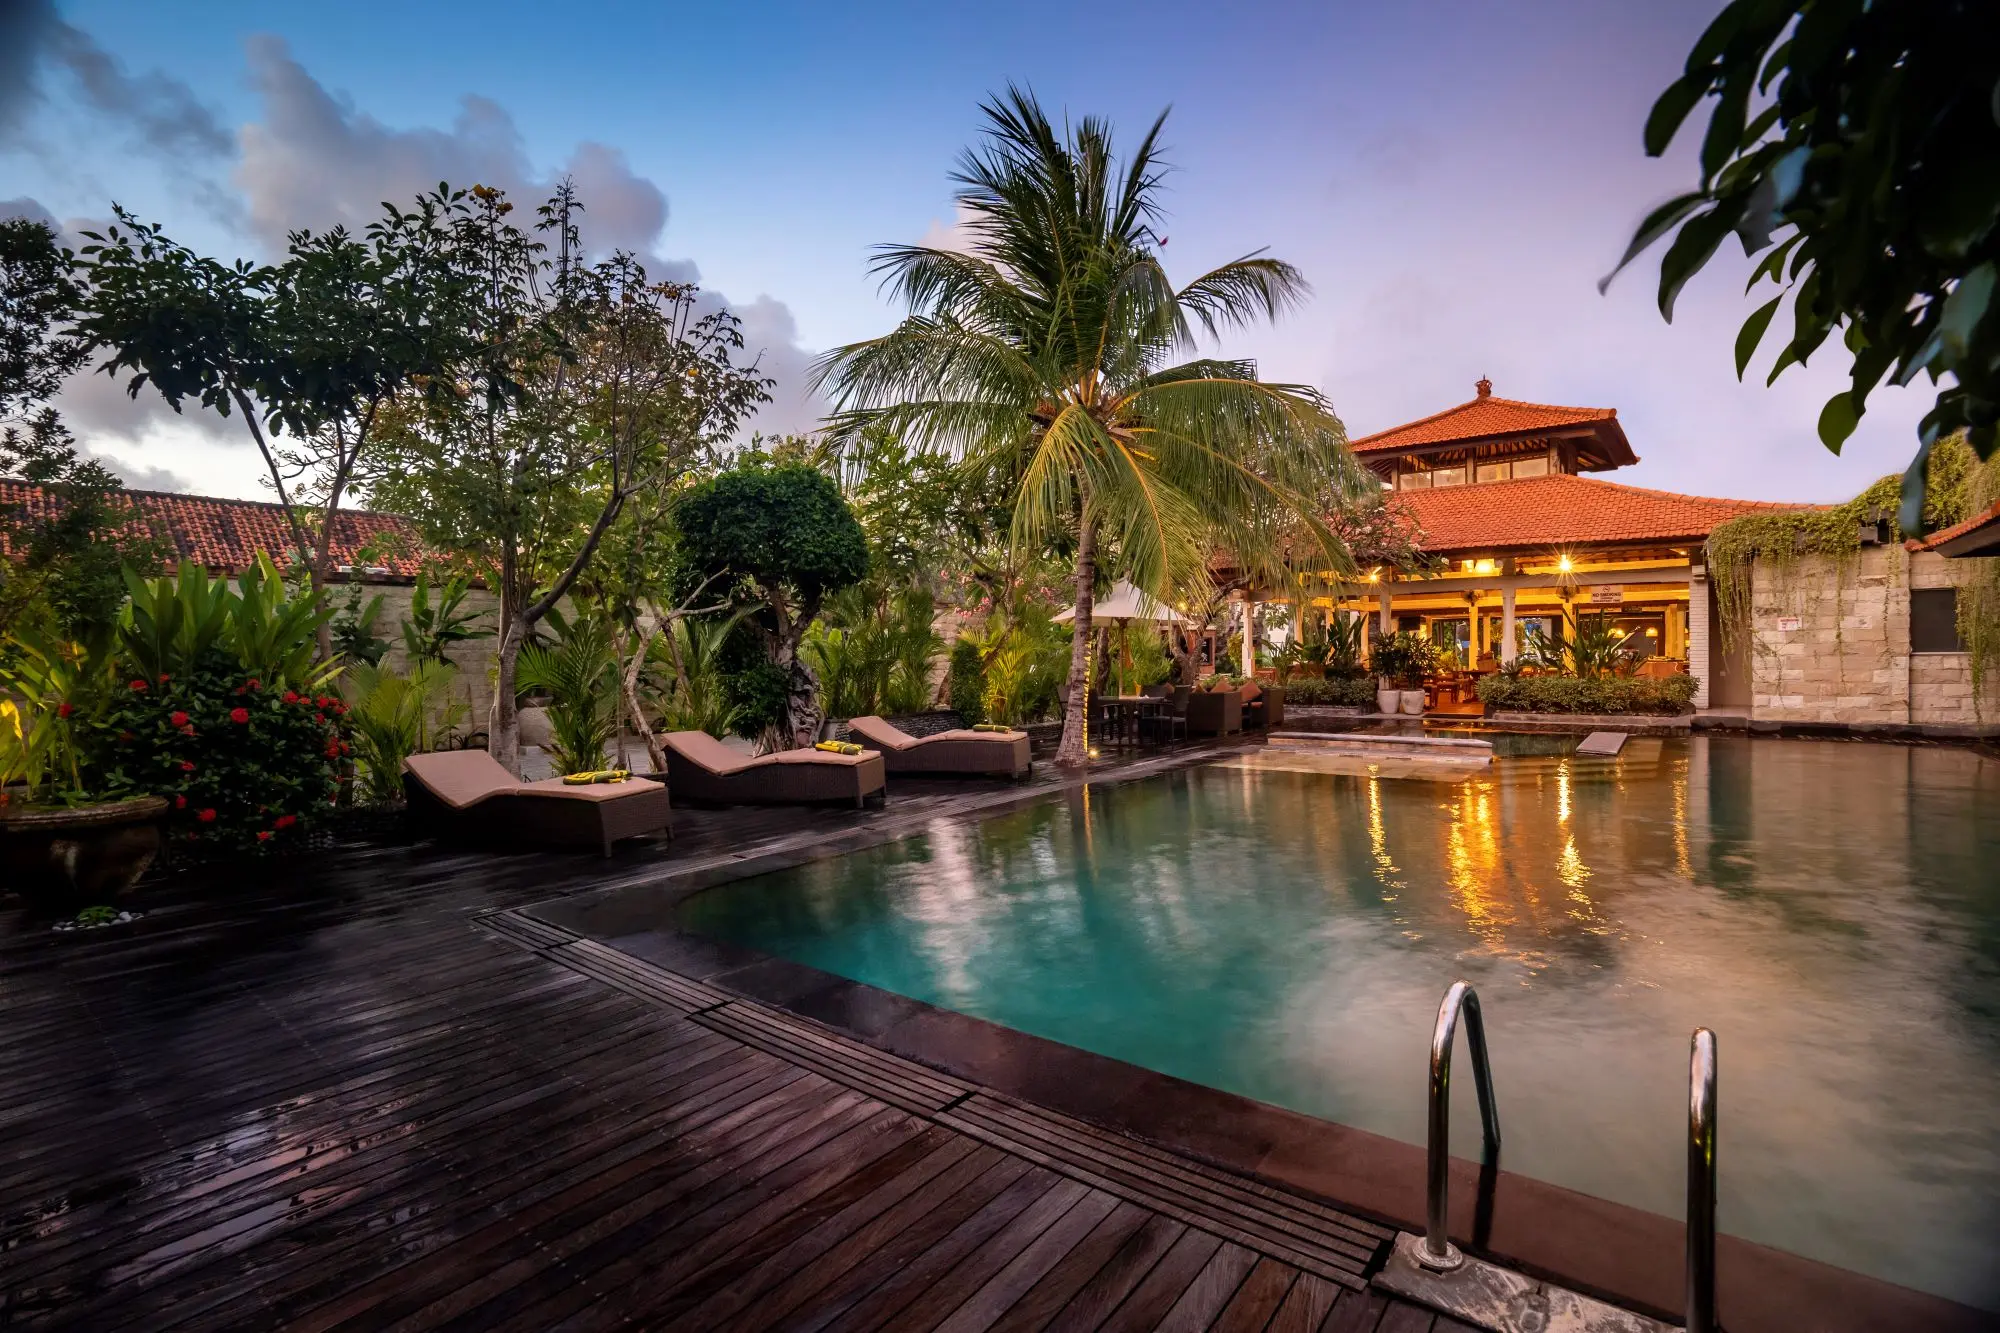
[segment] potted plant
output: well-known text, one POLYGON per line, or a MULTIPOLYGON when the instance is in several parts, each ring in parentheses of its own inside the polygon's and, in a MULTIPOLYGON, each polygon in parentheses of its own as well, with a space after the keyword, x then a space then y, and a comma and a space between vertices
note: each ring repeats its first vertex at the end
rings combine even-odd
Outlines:
POLYGON ((1371 646, 1371 664, 1378 677, 1377 705, 1381 712, 1421 715, 1424 708, 1423 682, 1434 667, 1437 655, 1436 647, 1426 636, 1411 632, 1400 632, 1392 635, 1376 635, 1371 646))
POLYGON ((32 633, 16 637, 4 684, 22 701, 0 700, 0 863, 8 883, 38 911, 68 916, 82 906, 108 904, 127 892, 151 865, 161 846, 160 824, 169 804, 158 795, 111 796, 91 790, 84 754, 92 722, 103 703, 102 690, 109 667, 108 634, 90 646, 63 644, 32 633))

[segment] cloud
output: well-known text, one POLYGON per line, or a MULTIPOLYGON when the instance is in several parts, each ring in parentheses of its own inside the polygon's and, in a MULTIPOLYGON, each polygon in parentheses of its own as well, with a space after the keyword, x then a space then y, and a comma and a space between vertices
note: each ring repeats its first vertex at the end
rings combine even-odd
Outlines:
POLYGON ((21 134, 30 110, 47 92, 44 77, 50 70, 65 73, 84 106, 127 129, 140 146, 173 159, 218 159, 231 153, 235 140, 216 114, 202 103, 186 83, 157 71, 133 74, 86 33, 60 19, 51 0, 0 0, 0 132, 12 138, 21 134))
POLYGON ((8 199, 0 199, 0 220, 23 218, 44 223, 54 228, 59 226, 54 216, 34 198, 27 195, 8 199))
POLYGON ((139 490, 185 492, 191 489, 190 483, 183 477, 169 469, 134 464, 115 456, 86 450, 86 456, 102 463, 123 481, 128 488, 139 490))
MULTIPOLYGON (((389 126, 322 85, 292 55, 281 38, 258 35, 246 44, 251 82, 262 102, 262 116, 241 130, 241 156, 233 179, 242 194, 252 232, 274 251, 293 228, 344 225, 357 230, 379 215, 381 200, 404 201, 445 181, 459 188, 479 183, 505 190, 521 209, 531 209, 567 175, 585 205, 582 232, 591 252, 633 251, 653 278, 698 283, 700 272, 692 261, 667 257, 659 250, 669 218, 668 198, 656 183, 634 172, 624 153, 612 146, 585 140, 553 173, 536 170, 511 114, 491 99, 467 94, 449 128, 389 126)), ((738 308, 720 293, 703 292, 705 308, 730 307, 743 321, 747 354, 762 353, 764 370, 780 379, 773 399, 750 424, 767 433, 811 429, 825 408, 805 387, 805 369, 814 355, 798 344, 796 322, 785 303, 766 295, 738 308)))

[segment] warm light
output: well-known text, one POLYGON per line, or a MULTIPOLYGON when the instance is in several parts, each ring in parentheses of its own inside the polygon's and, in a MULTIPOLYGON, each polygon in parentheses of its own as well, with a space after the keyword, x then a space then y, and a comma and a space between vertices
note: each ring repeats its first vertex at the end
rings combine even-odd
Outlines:
POLYGON ((1653 638, 1657 638, 1659 634, 1657 627, 1647 627, 1644 632, 1646 637, 1653 638))
POLYGON ((1481 574, 1492 574, 1496 572, 1497 568, 1496 562, 1491 559, 1483 559, 1476 562, 1474 572, 1481 574))
POLYGON ((1566 554, 1559 557, 1558 566, 1560 572, 1570 572, 1572 569, 1572 562, 1571 557, 1566 554))
POLYGON ((1368 576, 1368 581, 1370 584, 1379 582, 1379 571, 1371 571, 1368 576))

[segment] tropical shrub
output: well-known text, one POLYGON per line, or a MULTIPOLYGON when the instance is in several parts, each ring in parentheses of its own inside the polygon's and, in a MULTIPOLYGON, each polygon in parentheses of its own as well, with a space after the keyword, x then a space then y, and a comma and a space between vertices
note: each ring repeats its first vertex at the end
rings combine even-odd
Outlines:
POLYGON ((551 757, 560 773, 588 772, 602 767, 605 748, 617 733, 619 687, 610 626, 602 616, 582 615, 573 620, 552 609, 546 619, 561 637, 553 646, 535 642, 521 648, 515 683, 524 692, 546 692, 550 697, 551 757))
POLYGON ((402 763, 412 754, 432 750, 439 735, 462 721, 469 705, 450 697, 457 668, 430 660, 416 660, 403 675, 363 662, 347 669, 340 684, 347 704, 355 762, 363 798, 376 804, 400 800, 402 763))
POLYGON ((1284 686, 1286 706, 1329 705, 1374 708, 1377 684, 1373 678, 1364 676, 1320 678, 1295 677, 1284 686))
POLYGON ((1562 621, 1550 632, 1533 626, 1524 633, 1524 657, 1527 662, 1553 672, 1589 679, 1616 674, 1630 666, 1635 658, 1628 646, 1632 632, 1617 629, 1609 618, 1602 616, 1577 617, 1565 611, 1562 621))
POLYGON ((965 726, 972 726, 986 720, 983 707, 985 684, 982 646, 978 640, 970 637, 960 637, 952 647, 949 659, 946 687, 948 705, 961 719, 965 726))
POLYGON ((91 792, 105 799, 156 794, 170 799, 169 838, 235 852, 296 845, 337 799, 340 777, 350 751, 343 701, 329 694, 308 694, 253 675, 221 648, 212 647, 193 666, 148 678, 135 675, 114 684, 102 709, 91 716, 86 746, 93 758, 91 792))
POLYGON ((736 728, 739 706, 732 698, 723 667, 723 651, 742 616, 717 618, 679 617, 672 621, 667 632, 654 640, 650 651, 652 671, 667 678, 659 688, 656 707, 661 731, 701 731, 720 739, 736 728))
POLYGON ((407 657, 413 662, 421 660, 448 662, 448 650, 458 644, 494 637, 494 630, 472 628, 486 613, 461 610, 470 588, 470 580, 463 576, 450 576, 438 590, 437 599, 433 604, 428 572, 420 570, 414 584, 410 609, 401 626, 401 634, 407 657))
POLYGON ((1389 635, 1375 634, 1371 644, 1369 668, 1374 675, 1384 677, 1402 688, 1415 688, 1437 670, 1440 655, 1437 644, 1425 634, 1404 631, 1389 635))
POLYGON ((1695 677, 1682 675, 1661 678, 1604 676, 1589 678, 1504 672, 1482 677, 1477 688, 1479 698, 1493 711, 1586 714, 1652 714, 1675 715, 1690 712, 1698 685, 1695 677))
POLYGON ((335 615, 330 626, 330 641, 334 652, 346 662, 377 665, 392 646, 389 640, 376 634, 375 627, 383 610, 384 596, 378 593, 364 604, 361 599, 361 584, 350 581, 341 609, 335 615))

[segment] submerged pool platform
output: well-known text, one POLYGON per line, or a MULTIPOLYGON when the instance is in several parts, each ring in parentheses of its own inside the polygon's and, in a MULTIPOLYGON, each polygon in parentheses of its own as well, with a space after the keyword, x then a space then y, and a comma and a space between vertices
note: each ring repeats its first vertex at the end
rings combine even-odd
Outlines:
MULTIPOLYGON (((719 894, 691 896, 728 875, 705 874, 686 886, 658 885, 572 899, 535 912, 667 969, 831 1025, 855 1039, 1010 1095, 1187 1152, 1405 1227, 1422 1222, 1422 1153, 1409 1142, 1237 1095, 1206 1080, 1173 1077, 1171 1062, 1114 1058, 965 1011, 966 1005, 913 998, 911 987, 855 980, 865 969, 815 967, 789 946, 765 947, 716 937, 704 915, 733 902, 766 919, 775 901, 765 895, 786 877, 735 883, 719 894)), ((1453 1228, 1483 1253, 1653 1313, 1671 1315, 1678 1306, 1680 1227, 1672 1218, 1518 1174, 1518 1161, 1484 1182, 1470 1163, 1454 1162, 1453 1228)), ((1825 1328, 1991 1327, 1993 1316, 1843 1269, 1726 1236, 1721 1260, 1724 1322, 1733 1329, 1798 1327, 1801 1311, 1825 1328)), ((1580 779, 1590 769, 1609 787, 1661 773, 1677 783, 1686 771, 1680 743, 1653 738, 1616 760, 1573 761, 1532 753, 1482 799, 1517 801, 1523 786, 1545 789, 1594 822, 1612 814, 1580 779)), ((1140 836, 1113 786, 1098 781, 1002 818, 1010 826, 1042 809, 1096 823, 1096 866, 1130 861, 1125 835, 1140 836)), ((1750 1049, 1724 1038, 1725 1088, 1739 1080, 1723 1151, 1725 1190, 1755 1178, 1755 1152, 1740 1135, 1746 1122, 1769 1115, 1750 1049)), ((932 871, 966 862, 1004 899, 1006 868, 968 839, 982 825, 954 820, 927 830, 917 842, 956 849, 932 871)), ((1228 769, 1255 746, 1171 782, 1271 783, 1307 792, 1326 779, 1228 769)), ((800 848, 797 872, 818 880, 848 864, 820 848, 800 848)), ((1534 1052, 1515 1024, 1495 1021, 1496 1059, 1534 1052)), ((1394 1062, 1389 1084, 1408 1089, 1419 1083, 1421 1040, 1394 1062)), ((1725 743, 1722 777, 1741 759, 1793 743, 1743 740, 1725 743)), ((1181 973, 1178 983, 1206 1004, 1228 999, 1206 972, 1181 973)), ((1628 811, 1613 823, 1648 846, 1650 820, 1628 811)), ((932 906, 950 921, 979 902, 947 894, 932 906)), ((851 864, 875 866, 905 843, 862 850, 851 864)), ((1701 850, 1726 867, 1739 855, 1725 839, 1701 850)), ((1865 1209, 1845 1219, 1867 1235, 1883 1220, 1865 1209)), ((960 922, 985 941, 995 925, 975 912, 960 922)), ((1884 762, 1908 763, 1902 747, 1866 747, 1884 762)), ((1722 780, 1713 797, 1727 806, 1746 792, 1722 780)), ((1229 961, 1238 945, 1217 936, 1209 951, 1229 961)), ((1684 1093, 1668 1088, 1661 1105, 1669 1122, 1684 1093)), ((994 949, 983 947, 958 964, 985 965, 994 949)), ((1354 813, 1364 839, 1371 821, 1365 801, 1354 813)), ((1153 1026, 1172 1029, 1184 1020, 1160 1011, 1153 1026)), ((1675 854, 1671 827, 1660 844, 1670 865, 1675 854)), ((1740 1197, 1724 1214, 1725 1228, 1744 1210, 1740 1197)), ((854 890, 842 888, 824 907, 850 901, 854 890)), ((1182 864, 1169 844, 1162 864, 1182 864)), ((1284 936, 1290 928, 1274 922, 1267 933, 1284 936)), ((1672 1128, 1660 1146, 1671 1157, 1672 1128)))

